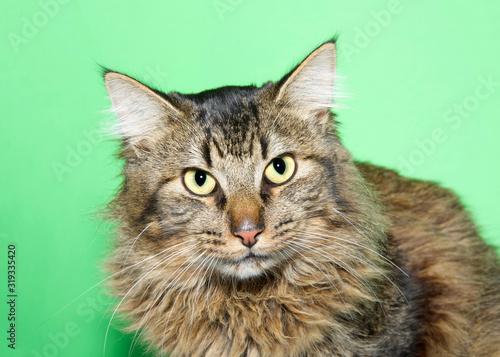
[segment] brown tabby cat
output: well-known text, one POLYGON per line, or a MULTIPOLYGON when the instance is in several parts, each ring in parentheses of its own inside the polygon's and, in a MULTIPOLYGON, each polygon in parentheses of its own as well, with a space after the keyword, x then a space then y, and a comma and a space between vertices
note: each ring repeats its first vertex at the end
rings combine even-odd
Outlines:
POLYGON ((354 161, 339 140, 332 108, 335 79, 335 45, 333 40, 319 47, 279 82, 269 82, 261 87, 224 87, 195 94, 160 93, 120 73, 106 72, 105 83, 120 124, 119 132, 123 139, 124 185, 111 207, 122 228, 110 264, 115 295, 122 299, 116 309, 130 319, 130 331, 162 355, 180 356, 291 357, 348 356, 500 356, 500 271, 494 251, 481 240, 472 221, 453 193, 432 183, 405 178, 388 169, 354 161))

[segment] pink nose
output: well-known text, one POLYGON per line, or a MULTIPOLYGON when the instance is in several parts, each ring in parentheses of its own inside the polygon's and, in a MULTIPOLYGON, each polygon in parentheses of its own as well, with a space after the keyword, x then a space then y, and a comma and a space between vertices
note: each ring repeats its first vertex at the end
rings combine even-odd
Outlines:
POLYGON ((235 232, 234 235, 239 237, 243 239, 242 244, 250 248, 257 242, 256 236, 261 232, 262 232, 262 229, 257 229, 255 230, 247 231, 235 232))

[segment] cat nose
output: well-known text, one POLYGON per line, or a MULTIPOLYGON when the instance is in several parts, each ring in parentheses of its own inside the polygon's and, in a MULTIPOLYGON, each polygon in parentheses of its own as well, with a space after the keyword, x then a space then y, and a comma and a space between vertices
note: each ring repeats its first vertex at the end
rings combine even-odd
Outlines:
POLYGON ((263 230, 259 228, 254 230, 244 231, 234 232, 233 234, 238 237, 243 239, 242 240, 242 244, 248 247, 249 248, 256 244, 257 240, 256 236, 263 231, 263 230))
POLYGON ((230 230, 234 237, 238 237, 243 245, 250 248, 257 243, 257 237, 264 229, 264 223, 261 215, 262 205, 259 197, 233 197, 228 200, 228 207, 230 230))

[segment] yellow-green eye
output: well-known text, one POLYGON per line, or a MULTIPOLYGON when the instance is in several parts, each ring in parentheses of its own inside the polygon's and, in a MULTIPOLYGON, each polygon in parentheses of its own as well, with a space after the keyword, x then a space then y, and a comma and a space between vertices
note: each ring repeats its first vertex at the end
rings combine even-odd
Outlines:
POLYGON ((216 181, 210 174, 203 170, 199 169, 190 169, 185 172, 184 177, 184 183, 187 189, 193 193, 197 195, 207 195, 213 192, 216 187, 216 181))
POLYGON ((289 155, 282 155, 274 158, 266 168, 264 172, 266 179, 270 182, 274 184, 278 185, 282 184, 286 182, 292 177, 295 172, 295 160, 289 155))

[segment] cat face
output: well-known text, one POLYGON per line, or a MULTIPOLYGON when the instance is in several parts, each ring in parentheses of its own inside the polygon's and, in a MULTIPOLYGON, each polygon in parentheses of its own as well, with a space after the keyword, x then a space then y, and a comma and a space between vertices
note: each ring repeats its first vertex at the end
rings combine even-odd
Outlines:
POLYGON ((123 155, 126 159, 124 188, 119 198, 122 218, 136 237, 135 247, 151 256, 165 249, 177 247, 179 266, 185 262, 197 267, 201 271, 217 271, 223 275, 245 279, 275 271, 295 256, 303 254, 293 242, 316 229, 326 229, 343 203, 337 182, 340 178, 336 169, 340 161, 350 159, 333 132, 332 102, 335 77, 335 46, 328 42, 316 50, 299 66, 279 82, 266 84, 262 87, 225 87, 194 95, 164 94, 152 90, 130 78, 114 72, 107 73, 105 79, 112 103, 120 122, 118 130, 124 141, 123 155))

